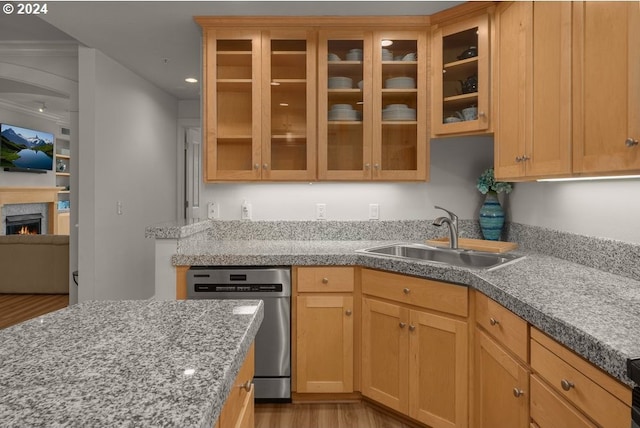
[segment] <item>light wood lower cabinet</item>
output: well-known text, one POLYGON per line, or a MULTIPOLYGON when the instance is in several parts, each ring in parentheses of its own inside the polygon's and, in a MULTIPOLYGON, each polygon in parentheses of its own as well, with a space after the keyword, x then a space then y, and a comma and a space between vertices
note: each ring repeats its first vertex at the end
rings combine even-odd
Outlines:
MULTIPOLYGON (((426 306, 437 307, 440 300, 447 307, 451 299, 456 301, 461 294, 466 295, 468 289, 459 286, 364 269, 362 273, 362 292, 364 296, 362 308, 362 394, 386 406, 432 427, 468 427, 468 328, 466 319, 448 315, 443 312, 433 312, 399 303, 412 295, 431 295, 430 300, 421 302, 426 306), (386 289, 378 286, 385 282, 390 286, 386 289), (430 293, 437 288, 442 294, 430 293)), ((414 304, 420 305, 421 299, 414 299, 414 304)))
POLYGON ((533 426, 537 428, 551 428, 555 427, 572 428, 596 428, 596 425, 591 422, 570 404, 556 393, 548 386, 536 375, 532 375, 530 384, 531 396, 530 402, 531 418, 533 422, 533 426))
POLYGON ((474 426, 478 428, 493 428, 497 427, 514 428, 525 428, 529 426, 529 406, 528 402, 529 388, 529 372, 525 364, 515 358, 486 333, 476 327, 475 338, 475 422, 474 426))
POLYGON ((255 388, 252 382, 254 376, 255 358, 254 345, 251 345, 244 362, 236 378, 232 389, 229 396, 226 401, 216 424, 214 428, 254 428, 254 392, 255 388))
POLYGON ((333 296, 314 295, 310 296, 297 296, 297 393, 344 393, 353 391, 353 296, 333 296))
POLYGON ((354 306, 354 267, 296 267, 295 272, 296 289, 295 356, 296 367, 295 384, 297 393, 350 393, 354 391, 354 326, 358 311, 354 306))
POLYGON ((540 411, 536 408, 541 406, 541 394, 532 395, 532 408, 537 410, 531 415, 540 427, 553 426, 573 427, 596 426, 606 428, 629 427, 631 423, 631 390, 543 333, 536 329, 531 328, 531 366, 537 377, 548 386, 547 391, 553 391, 557 401, 563 404, 562 413, 559 406, 540 411), (551 411, 558 412, 557 418, 571 418, 573 425, 544 424, 542 415, 551 411), (587 417, 596 423, 585 422, 587 417), (579 412, 586 416, 573 414, 579 412))

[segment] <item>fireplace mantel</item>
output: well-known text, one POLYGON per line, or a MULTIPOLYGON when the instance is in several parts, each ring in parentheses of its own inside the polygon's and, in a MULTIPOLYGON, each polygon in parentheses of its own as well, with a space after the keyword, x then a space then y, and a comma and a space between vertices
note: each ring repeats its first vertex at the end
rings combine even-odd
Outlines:
POLYGON ((48 223, 48 234, 57 234, 58 215, 57 208, 58 193, 65 189, 62 187, 0 187, 0 210, 4 205, 11 204, 48 203, 50 221, 48 223))

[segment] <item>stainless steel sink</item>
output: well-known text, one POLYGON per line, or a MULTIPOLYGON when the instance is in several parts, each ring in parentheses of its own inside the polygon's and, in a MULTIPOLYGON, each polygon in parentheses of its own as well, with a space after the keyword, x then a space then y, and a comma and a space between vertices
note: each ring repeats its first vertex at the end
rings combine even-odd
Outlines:
POLYGON ((491 270, 517 261, 525 257, 509 254, 498 254, 468 250, 443 248, 433 247, 421 244, 409 244, 399 243, 360 250, 356 252, 392 257, 395 258, 420 260, 460 267, 485 269, 491 270))

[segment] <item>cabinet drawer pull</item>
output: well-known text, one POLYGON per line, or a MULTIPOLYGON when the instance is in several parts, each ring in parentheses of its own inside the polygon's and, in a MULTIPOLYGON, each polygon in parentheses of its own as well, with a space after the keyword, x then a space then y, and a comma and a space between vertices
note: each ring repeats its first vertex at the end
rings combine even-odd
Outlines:
POLYGON ((399 325, 400 328, 404 328, 406 325, 406 323, 402 322, 400 322, 399 325))
POLYGON ((494 318, 490 318, 490 324, 491 326, 495 326, 501 323, 496 319, 494 318))
POLYGON ((576 387, 575 386, 575 384, 569 380, 563 379, 561 381, 561 386, 563 390, 568 391, 572 388, 576 387))
POLYGON ((524 391, 519 389, 520 388, 514 387, 513 392, 514 397, 518 398, 524 395, 524 391))
POLYGON ((248 392, 250 392, 252 386, 252 382, 253 381, 249 380, 243 384, 239 386, 239 388, 244 389, 248 392))
POLYGON ((415 325, 409 325, 409 330, 413 332, 414 330, 415 332, 416 327, 415 325))
POLYGON ((404 294, 408 294, 410 293, 410 289, 408 288, 404 288, 403 291, 404 294))
POLYGON ((351 316, 352 315, 352 311, 353 310, 349 309, 345 311, 345 313, 347 316, 351 316))
POLYGON ((632 138, 628 138, 625 140, 625 144, 628 148, 629 147, 637 146, 639 142, 637 142, 639 141, 632 138))
POLYGON ((321 280, 323 284, 327 284, 329 283, 329 279, 327 277, 323 277, 325 278, 321 278, 323 279, 321 280))

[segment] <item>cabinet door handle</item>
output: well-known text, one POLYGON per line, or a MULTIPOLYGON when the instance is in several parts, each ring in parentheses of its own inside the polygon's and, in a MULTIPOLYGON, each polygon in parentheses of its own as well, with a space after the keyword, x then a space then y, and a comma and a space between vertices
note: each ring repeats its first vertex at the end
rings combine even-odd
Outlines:
POLYGON ((377 163, 374 164, 374 169, 377 170, 381 169, 380 168, 380 165, 377 163))
POLYGON ((408 295, 410 293, 410 289, 408 288, 404 288, 403 291, 403 293, 408 295))
POLYGON ((268 169, 268 164, 266 163, 263 164, 263 169, 266 169, 264 170, 268 169))
POLYGON ((572 382, 566 379, 562 379, 561 382, 561 386, 563 390, 568 391, 576 386, 575 385, 573 382, 572 382))
POLYGON ((415 332, 416 326, 411 324, 410 324, 409 326, 409 330, 413 332, 414 330, 415 332))
POLYGON ((252 386, 252 382, 253 381, 249 380, 248 381, 240 385, 239 386, 240 389, 244 389, 248 392, 250 392, 252 386))
POLYGON ((327 284, 329 283, 329 279, 327 277, 323 277, 325 278, 321 278, 323 279, 321 280, 323 284, 327 284))
POLYGON ((489 321, 491 326, 495 326, 501 323, 496 319, 492 317, 489 321))
POLYGON ((345 313, 347 316, 351 316, 352 315, 352 311, 351 309, 347 309, 345 312, 345 313))
POLYGON ((630 147, 637 146, 639 142, 637 142, 639 141, 630 137, 625 140, 625 145, 630 148, 630 147))
POLYGON ((399 326, 401 329, 405 327, 406 325, 406 323, 402 322, 401 323, 400 321, 399 326))
POLYGON ((520 388, 514 387, 513 392, 514 397, 518 398, 524 395, 524 391, 519 389, 520 388))
POLYGON ((255 165, 254 163, 254 168, 255 170, 259 170, 260 166, 257 162, 255 165))
POLYGON ((370 165, 369 163, 365 163, 364 168, 365 170, 369 170, 370 169, 370 165))

